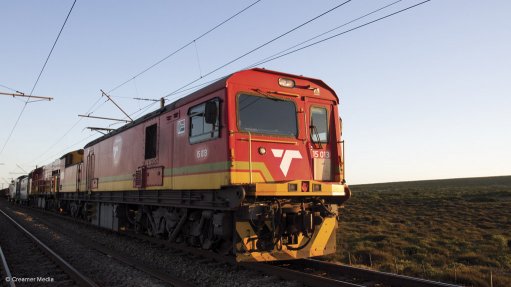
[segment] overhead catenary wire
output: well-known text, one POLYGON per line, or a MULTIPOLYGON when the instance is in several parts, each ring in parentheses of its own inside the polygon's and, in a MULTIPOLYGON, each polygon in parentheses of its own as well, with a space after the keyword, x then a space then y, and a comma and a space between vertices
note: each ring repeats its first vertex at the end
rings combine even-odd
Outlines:
POLYGON ((202 69, 201 67, 199 54, 197 45, 196 41, 194 41, 194 45, 196 54, 196 57, 198 65, 199 73, 199 75, 202 79, 202 69))
MULTIPOLYGON (((365 18, 382 10, 390 7, 404 0, 398 0, 391 3, 358 17, 329 30, 306 40, 292 46, 286 49, 260 60, 255 63, 248 66, 240 70, 250 69, 263 63, 268 62, 268 60, 278 55, 290 50, 303 44, 311 41, 329 33, 338 29, 344 27, 361 19, 365 18)), ((224 75, 215 79, 184 89, 179 89, 166 95, 168 97, 179 94, 186 91, 191 90, 219 80, 227 76, 228 75, 224 75)))
MULTIPOLYGON (((55 142, 36 158, 29 163, 34 163, 40 159, 49 152, 63 140, 70 132, 74 130, 79 123, 83 120, 83 117, 79 117, 77 121, 58 139, 55 142)), ((101 104, 97 104, 103 99, 103 95, 98 97, 97 101, 92 104, 89 109, 85 113, 86 115, 90 115, 94 113, 104 104, 109 101, 108 99, 104 100, 101 104)), ((156 103, 152 103, 143 107, 128 116, 133 116, 141 112, 146 110, 156 103)), ((117 96, 117 98, 123 98, 132 99, 132 97, 121 97, 117 96)), ((159 100, 145 99, 141 100, 149 100, 159 102, 159 100)), ((96 134, 93 134, 87 137, 88 139, 96 134)), ((120 123, 115 123, 108 126, 111 126, 117 124, 122 124, 120 123)), ((207 84, 208 82, 198 85, 199 86, 207 84)))
MULTIPOLYGON (((108 94, 119 88, 150 70, 174 55, 175 54, 184 49, 215 30, 228 22, 234 18, 247 10, 256 4, 263 0, 257 0, 252 3, 229 17, 200 35, 188 43, 179 48, 150 66, 129 79, 110 90, 109 90, 108 94)), ((74 129, 83 118, 79 118, 71 128, 67 130, 63 136, 46 150, 43 155, 50 151, 52 149, 64 138, 74 129)), ((104 101, 103 103, 96 107, 96 106, 101 99, 101 96, 96 103, 90 108, 86 114, 91 114, 97 111, 99 107, 109 100, 104 101)), ((144 111, 151 107, 155 103, 151 103, 151 104, 140 109, 134 113, 129 115, 132 116, 140 112, 140 111, 144 111)), ((132 99, 132 97, 121 97, 124 98, 128 98, 132 99)))
MULTIPOLYGON (((312 22, 326 15, 348 3, 352 0, 348 0, 337 5, 322 13, 289 30, 270 40, 245 53, 230 61, 220 66, 204 75, 202 75, 202 71, 200 77, 196 79, 182 87, 170 93, 163 97, 165 99, 172 95, 174 95, 190 85, 198 81, 203 78, 208 76, 221 69, 241 59, 254 52, 287 35, 312 22)), ((196 39, 190 42, 184 46, 169 55, 169 57, 174 54, 188 46, 195 43, 196 39)), ((132 80, 138 76, 137 74, 136 76, 120 85, 109 91, 109 93, 114 90, 132 80)), ((153 106, 156 103, 151 103, 138 111, 146 110, 153 106)), ((166 58, 156 63, 156 64, 141 72, 142 73, 165 60, 166 58)), ((245 9, 238 13, 238 14, 245 10, 249 8, 250 6, 245 9)), ((208 33, 208 32, 200 36, 201 37, 208 33)), ((251 6, 256 3, 258 2, 254 2, 251 6)))
MULTIPOLYGON (((326 15, 339 8, 352 1, 353 0, 349 0, 337 5, 330 9, 308 20, 303 23, 268 41, 247 52, 228 62, 205 74, 200 76, 200 77, 181 88, 185 88, 190 85, 211 74, 243 58, 281 38, 289 34, 310 23, 326 15)), ((179 49, 183 49, 188 46, 194 43, 195 40, 193 40, 179 49)), ((133 79, 131 79, 108 92, 109 93, 114 90, 128 82, 133 79)), ((167 98, 175 92, 182 89, 179 89, 175 91, 163 97, 163 98, 167 98)), ((176 50, 174 54, 179 51, 181 50, 176 50)))
MULTIPOLYGON (((146 72, 155 67, 175 54, 192 44, 193 42, 198 40, 207 35, 231 20, 237 16, 244 12, 256 4, 263 0, 257 0, 252 3, 244 8, 221 22, 215 26, 211 28, 188 43, 179 48, 150 66, 124 82, 110 90, 108 93, 110 93, 131 81, 135 79, 146 72)), ((51 150, 74 129, 80 123, 83 118, 80 117, 61 137, 38 157, 34 161, 39 159, 46 154, 51 150)), ((98 100, 92 105, 86 113, 90 115, 98 110, 102 105, 108 101, 107 99, 99 105, 97 104, 101 101, 102 97, 101 95, 98 100)), ((147 106, 134 113, 136 113, 142 110, 146 110, 148 108, 147 106)))
MULTIPOLYGON (((66 17, 64 22, 61 27, 59 32, 55 40, 49 53, 41 70, 39 73, 37 78, 31 90, 30 95, 32 95, 40 79, 41 75, 42 75, 49 60, 57 43, 64 28, 75 5, 77 0, 74 0, 74 1, 66 17)), ((30 97, 28 97, 19 115, 18 116, 16 121, 9 134, 0 151, 0 156, 1 156, 7 144, 11 138, 26 108, 28 103, 29 103, 30 97)))
POLYGON ((404 1, 402 0, 398 0, 384 6, 374 10, 370 12, 356 18, 333 28, 325 32, 319 34, 313 37, 292 46, 272 55, 265 58, 255 63, 244 68, 242 69, 249 69, 257 66, 263 63, 267 60, 284 53, 285 52, 318 38, 332 32, 348 25, 362 19, 367 17, 380 11, 390 7, 398 3, 404 1))
POLYGON ((432 0, 426 0, 408 7, 389 14, 368 22, 334 35, 328 37, 299 48, 269 59, 259 63, 259 64, 263 64, 283 57, 294 53, 299 51, 316 45, 340 36, 369 25, 382 20, 416 7, 424 4, 432 0))
MULTIPOLYGON (((293 32, 314 21, 332 12, 350 2, 352 0, 349 0, 337 5, 330 9, 310 19, 291 29, 268 41, 245 53, 237 57, 218 67, 196 79, 185 85, 176 91, 178 91, 198 81, 204 77, 206 77, 245 57, 260 49, 293 32)), ((170 95, 167 95, 163 98, 166 98, 170 95)))
MULTIPOLYGON (((179 91, 177 91, 170 95, 175 95, 179 94, 192 90, 197 89, 201 87, 217 81, 225 77, 226 76, 222 76, 205 82, 191 87, 186 88, 188 89, 183 89, 179 91)), ((130 116, 134 116, 137 114, 138 114, 142 113, 150 108, 159 102, 159 100, 154 100, 155 102, 149 104, 143 107, 136 111, 132 114, 130 114, 130 116)))
POLYGON ((43 73, 48 62, 57 43, 64 28, 75 5, 77 0, 74 0, 73 4, 72 5, 60 30, 45 61, 45 62, 34 84, 30 93, 32 95, 39 81, 42 74, 43 73))
POLYGON ((191 45, 197 41, 215 30, 231 20, 242 13, 261 1, 263 0, 258 0, 241 10, 231 16, 207 31, 182 46, 169 54, 135 75, 129 79, 113 88, 107 92, 109 94, 121 87, 155 67, 169 58, 191 45))
MULTIPOLYGON (((318 41, 286 53, 278 56, 276 56, 266 60, 258 62, 259 66, 261 64, 267 63, 302 50, 308 48, 337 37, 348 33, 366 26, 382 20, 416 7, 432 0, 427 0, 422 2, 421 2, 400 10, 387 15, 365 23, 355 27, 334 35, 318 41)), ((174 95, 178 92, 192 84, 202 79, 202 77, 194 80, 166 95, 164 98, 168 98, 169 96, 174 95)), ((218 69, 218 68, 204 75, 203 78, 207 76, 218 69)), ((227 67, 226 63, 220 67, 227 67)))
POLYGON ((11 88, 2 84, 0 84, 0 87, 2 87, 14 92, 20 92, 18 90, 11 88))
MULTIPOLYGON (((80 123, 83 118, 79 117, 77 121, 59 138, 48 148, 36 158, 31 163, 35 162, 41 158, 49 152, 59 143, 80 123)), ((103 97, 101 95, 96 102, 87 110, 86 114, 91 114, 93 110, 103 97)))
MULTIPOLYGON (((356 30, 374 23, 390 17, 421 5, 431 1, 432 0, 426 0, 397 11, 367 22, 347 30, 310 44, 293 50, 290 52, 289 50, 302 44, 310 41, 335 30, 339 28, 373 14, 398 2, 403 0, 399 0, 392 3, 357 18, 328 31, 314 37, 291 47, 283 51, 288 51, 288 52, 281 55, 282 51, 276 54, 273 54, 278 56, 273 57, 271 56, 257 62, 258 65, 273 61, 291 54, 295 53, 299 51, 310 47, 356 30)), ((170 93, 165 96, 168 97, 180 94, 188 90, 191 90, 203 86, 227 76, 228 75, 223 76, 188 88, 188 86, 193 83, 190 83, 185 86, 170 93)), ((150 104, 129 115, 132 116, 148 109, 157 103, 150 103, 150 104)), ((203 77, 198 80, 205 78, 203 77)))
MULTIPOLYGON (((208 84, 215 82, 226 76, 222 76, 205 82, 194 86, 183 89, 172 94, 170 95, 175 95, 183 93, 192 90, 197 89, 208 84)), ((140 114, 147 110, 156 104, 160 102, 160 100, 152 99, 139 99, 142 100, 146 100, 154 102, 152 103, 151 103, 139 109, 131 114, 130 115, 131 117, 135 117, 135 115, 140 114)), ((120 97, 122 98, 133 99, 132 97, 120 97)), ((118 124, 120 123, 118 123, 114 123, 108 126, 112 126, 118 124)))
POLYGON ((43 161, 41 162, 47 162, 52 160, 56 158, 60 158, 61 156, 67 152, 72 148, 88 139, 97 135, 98 134, 92 133, 76 142, 65 147, 58 152, 55 153, 50 155, 50 156, 45 157, 43 161))

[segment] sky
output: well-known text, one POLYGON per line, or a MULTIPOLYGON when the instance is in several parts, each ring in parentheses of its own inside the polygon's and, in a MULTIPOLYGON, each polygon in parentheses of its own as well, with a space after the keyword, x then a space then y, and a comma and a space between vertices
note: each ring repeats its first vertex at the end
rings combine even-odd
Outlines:
MULTIPOLYGON (((33 95, 51 97, 53 101, 39 101, 26 104, 26 99, 0 95, 0 182, 5 188, 11 178, 53 161, 69 151, 78 149, 101 135, 85 127, 121 127, 114 122, 77 117, 82 114, 124 119, 123 113, 101 95, 101 89, 109 93, 124 110, 135 118, 156 109, 158 105, 132 98, 161 98, 194 81, 187 89, 245 68, 276 53, 394 2, 386 1, 353 0, 223 68, 219 67, 311 19, 346 1, 276 1, 262 0, 205 36, 192 41, 257 0, 195 1, 77 1, 37 84, 36 80, 72 5, 72 0, 23 1, 2 0, 0 4, 2 18, 0 28, 0 92, 20 91, 29 94, 35 85, 33 95), (188 46, 124 85, 118 86, 190 42, 188 46)), ((339 109, 343 120, 347 183, 354 184, 446 178, 511 175, 511 38, 510 1, 433 0, 414 8, 264 64, 259 67, 321 79, 336 91, 340 99, 339 109)), ((315 40, 337 34, 420 2, 411 0, 402 0, 385 9, 347 25, 315 40)), ((171 101, 191 91, 170 96, 171 101)))

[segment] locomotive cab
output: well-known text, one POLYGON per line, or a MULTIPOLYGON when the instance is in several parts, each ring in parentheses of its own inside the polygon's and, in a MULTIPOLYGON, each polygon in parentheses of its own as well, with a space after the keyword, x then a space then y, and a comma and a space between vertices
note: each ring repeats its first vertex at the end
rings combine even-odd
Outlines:
POLYGON ((255 69, 236 74, 230 81, 228 93, 229 118, 228 122, 231 170, 231 184, 243 186, 246 193, 245 201, 236 216, 237 243, 236 248, 237 259, 241 261, 259 261, 292 259, 329 254, 335 252, 338 208, 350 195, 348 187, 344 184, 343 171, 344 167, 337 108, 338 100, 334 92, 321 81, 313 79, 263 70, 255 69))

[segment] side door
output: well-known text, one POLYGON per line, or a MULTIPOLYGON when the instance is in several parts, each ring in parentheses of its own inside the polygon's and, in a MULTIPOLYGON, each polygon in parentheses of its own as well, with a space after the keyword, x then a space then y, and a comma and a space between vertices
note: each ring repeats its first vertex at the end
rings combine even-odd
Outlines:
POLYGON ((223 186, 228 184, 228 175, 227 150, 226 146, 227 136, 223 118, 223 102, 222 97, 224 90, 220 90, 203 97, 181 108, 181 117, 177 124, 177 135, 174 142, 173 162, 173 188, 178 190, 195 189, 212 190, 219 189, 223 186))
POLYGON ((312 98, 306 100, 306 112, 308 116, 306 120, 308 125, 308 136, 307 140, 309 144, 311 160, 312 160, 313 179, 320 181, 333 181, 333 167, 332 158, 335 153, 336 146, 334 115, 333 111, 334 105, 329 101, 312 98))
POLYGON ((92 148, 88 149, 88 151, 86 161, 86 178, 85 185, 86 191, 91 192, 93 188, 94 189, 97 188, 97 184, 98 182, 94 175, 95 173, 95 157, 94 150, 95 149, 92 148))
POLYGON ((160 118, 157 117, 148 121, 144 124, 144 164, 142 167, 142 187, 155 187, 163 185, 164 171, 164 167, 161 162, 160 140, 162 127, 160 125, 160 118))
POLYGON ((76 171, 75 186, 76 192, 80 192, 80 188, 82 176, 82 172, 83 162, 81 162, 76 165, 76 171))

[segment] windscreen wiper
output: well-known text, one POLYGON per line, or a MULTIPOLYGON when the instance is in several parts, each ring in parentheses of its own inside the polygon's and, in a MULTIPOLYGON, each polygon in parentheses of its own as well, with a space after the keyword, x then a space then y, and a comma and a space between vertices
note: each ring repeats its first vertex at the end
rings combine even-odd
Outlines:
POLYGON ((318 144, 320 149, 322 149, 322 144, 319 133, 316 126, 312 124, 310 125, 310 129, 316 138, 317 142, 312 139, 312 141, 316 144, 318 144))

